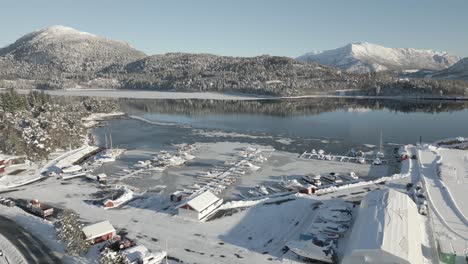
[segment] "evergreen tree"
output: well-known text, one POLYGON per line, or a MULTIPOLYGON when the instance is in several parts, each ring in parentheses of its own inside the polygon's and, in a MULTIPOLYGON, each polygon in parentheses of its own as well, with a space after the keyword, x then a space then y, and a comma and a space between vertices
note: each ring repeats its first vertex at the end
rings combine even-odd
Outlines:
POLYGON ((61 214, 60 214, 56 224, 57 235, 60 241, 64 244, 66 252, 71 255, 79 256, 87 253, 91 245, 84 237, 82 231, 82 227, 79 221, 79 216, 74 211, 70 210, 66 210, 61 214))
POLYGON ((111 250, 108 248, 106 248, 101 254, 100 263, 103 264, 130 264, 126 254, 122 252, 115 252, 111 250))

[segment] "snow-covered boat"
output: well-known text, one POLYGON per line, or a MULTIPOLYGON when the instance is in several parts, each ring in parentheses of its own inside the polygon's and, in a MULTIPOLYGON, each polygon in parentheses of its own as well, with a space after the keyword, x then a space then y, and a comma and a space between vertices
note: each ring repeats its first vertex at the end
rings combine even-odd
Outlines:
POLYGON ((260 169, 260 167, 253 164, 249 162, 244 162, 246 163, 243 163, 240 165, 241 167, 250 169, 252 171, 256 171, 260 169))
POLYGON ((262 185, 258 186, 256 188, 257 191, 264 195, 268 195, 269 193, 266 187, 262 185))
POLYGON ((376 157, 373 161, 372 164, 375 165, 382 165, 382 162, 380 158, 376 157))
POLYGON ((151 160, 146 160, 144 161, 138 161, 134 166, 134 167, 139 168, 146 168, 150 167, 152 163, 151 160))
POLYGON ((96 161, 99 162, 104 163, 109 162, 113 162, 125 152, 125 149, 108 149, 98 154, 95 158, 96 161))

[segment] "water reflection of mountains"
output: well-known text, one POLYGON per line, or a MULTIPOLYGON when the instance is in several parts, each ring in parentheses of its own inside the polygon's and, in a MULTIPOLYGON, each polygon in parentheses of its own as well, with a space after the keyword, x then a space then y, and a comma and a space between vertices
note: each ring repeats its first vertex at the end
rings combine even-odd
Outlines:
POLYGON ((309 98, 307 99, 258 100, 250 101, 233 101, 186 99, 162 100, 138 99, 119 99, 122 110, 129 112, 150 112, 184 114, 227 114, 231 113, 260 114, 279 116, 288 116, 318 114, 326 112, 331 112, 337 110, 358 111, 381 110, 386 109, 391 111, 408 113, 413 112, 436 113, 457 111, 461 111, 468 107, 468 102, 462 101, 417 100, 386 100, 364 99, 336 98, 309 98))

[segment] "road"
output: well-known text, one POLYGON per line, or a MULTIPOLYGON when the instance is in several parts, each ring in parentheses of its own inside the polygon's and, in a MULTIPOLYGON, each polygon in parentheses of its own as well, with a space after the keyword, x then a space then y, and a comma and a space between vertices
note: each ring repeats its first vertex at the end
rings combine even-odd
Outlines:
POLYGON ((453 232, 453 235, 465 240, 468 240, 468 230, 459 211, 447 191, 445 187, 443 187, 437 175, 436 155, 430 151, 420 151, 421 171, 421 176, 424 177, 426 191, 429 199, 430 199, 430 205, 442 222, 449 230, 453 232))
POLYGON ((54 254, 52 250, 45 246, 43 242, 29 233, 23 228, 10 219, 0 216, 0 233, 12 243, 24 257, 28 263, 32 264, 47 263, 62 263, 59 257, 54 254))

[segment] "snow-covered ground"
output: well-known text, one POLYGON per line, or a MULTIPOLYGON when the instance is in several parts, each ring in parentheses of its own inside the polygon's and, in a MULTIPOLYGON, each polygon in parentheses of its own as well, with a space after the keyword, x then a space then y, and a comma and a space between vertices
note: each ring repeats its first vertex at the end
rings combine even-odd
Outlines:
POLYGON ((94 113, 82 119, 83 125, 88 128, 90 128, 97 125, 99 122, 100 121, 106 118, 116 117, 125 115, 125 113, 121 112, 112 112, 108 113, 94 113))
MULTIPOLYGON (((432 218, 436 239, 447 241, 452 245, 457 255, 464 256, 468 242, 468 223, 465 214, 467 210, 466 193, 468 182, 466 179, 466 173, 468 169, 468 163, 466 159, 467 152, 462 150, 448 149, 443 148, 439 149, 431 145, 425 145, 419 150, 421 176, 423 180, 432 214, 432 218), (441 177, 439 177, 439 170, 441 177)), ((461 258, 456 261, 462 261, 461 258)))
POLYGON ((39 173, 42 165, 40 164, 36 164, 31 162, 22 164, 8 166, 6 171, 0 178, 0 191, 5 189, 18 187, 38 180, 42 177, 39 173), (14 175, 8 175, 8 174, 17 170, 25 170, 21 172, 14 175))
POLYGON ((261 98, 269 98, 264 96, 247 95, 239 94, 227 94, 208 92, 195 92, 191 93, 187 92, 153 91, 131 90, 110 90, 106 89, 100 90, 96 89, 73 89, 69 90, 47 90, 45 92, 51 95, 66 96, 87 96, 96 97, 119 98, 155 99, 197 99, 220 100, 253 100, 261 98))
MULTIPOLYGON (((64 248, 62 244, 57 240, 56 233, 53 223, 30 214, 17 207, 2 207, 2 210, 0 210, 0 215, 8 218, 12 220, 17 224, 21 226, 28 232, 42 241, 52 252, 51 253, 58 257, 67 264, 78 263, 82 264, 89 263, 89 260, 81 257, 72 257, 65 254, 64 248)), ((21 262, 12 262, 9 258, 10 262, 8 263, 23 263, 21 262)), ((1 249, 4 250, 2 243, 1 249)), ((19 257, 16 258, 20 261, 19 257)))
MULTIPOLYGON (((280 96, 278 97, 272 96, 245 94, 213 93, 215 92, 182 92, 160 91, 128 90, 98 89, 69 89, 67 90, 46 90, 45 92, 51 95, 62 96, 77 96, 81 97, 86 96, 94 97, 115 98, 153 99, 196 99, 219 100, 260 100, 283 99, 323 98, 348 98, 371 99, 392 99, 396 100, 407 99, 421 99, 426 98, 449 99, 458 99, 462 100, 468 98, 465 96, 443 96, 423 95, 425 96, 415 95, 389 96, 368 96, 364 95, 360 96, 350 95, 339 95, 323 93, 315 94, 292 96, 280 96)), ((17 90, 18 93, 25 94, 29 93, 32 90, 17 90)), ((6 91, 8 89, 0 87, 0 93, 6 91)))
MULTIPOLYGON (((167 193, 154 192, 150 190, 136 200, 132 201, 117 209, 107 210, 84 201, 101 191, 97 184, 86 179, 77 178, 66 181, 51 177, 46 180, 8 194, 13 197, 25 199, 36 199, 57 207, 74 209, 86 222, 95 222, 108 219, 117 229, 125 229, 130 236, 153 251, 166 250, 166 241, 169 256, 180 259, 186 263, 249 263, 296 262, 295 255, 290 253, 284 254, 282 250, 287 241, 297 239, 315 216, 311 206, 319 200, 324 201, 331 199, 358 199, 372 189, 381 188, 380 185, 362 186, 319 196, 308 196, 296 195, 250 203, 230 204, 230 207, 250 207, 230 216, 226 216, 204 223, 172 215, 162 209, 170 204, 167 193), (264 219, 268 219, 268 225, 265 225, 264 219)), ((294 154, 275 150, 266 162, 258 164, 262 169, 241 176, 238 182, 222 195, 233 198, 235 193, 265 182, 275 182, 280 180, 297 178, 307 173, 344 172, 354 171, 363 176, 375 173, 374 178, 385 171, 373 171, 370 165, 312 160, 301 160, 294 154)), ((151 189, 166 188, 179 186, 193 182, 194 173, 207 170, 210 166, 196 164, 216 164, 235 159, 239 150, 248 147, 259 147, 254 145, 228 142, 201 143, 196 152, 195 166, 187 165, 168 169, 167 174, 160 176, 162 181, 156 181, 151 189)), ((145 181, 144 177, 133 181, 145 181)))

